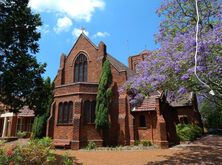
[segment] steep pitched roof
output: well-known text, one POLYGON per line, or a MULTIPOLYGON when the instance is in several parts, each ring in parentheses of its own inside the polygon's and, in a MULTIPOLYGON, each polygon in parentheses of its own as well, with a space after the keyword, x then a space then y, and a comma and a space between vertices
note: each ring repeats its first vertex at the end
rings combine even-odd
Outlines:
MULTIPOLYGON (((119 72, 126 71, 127 73, 127 78, 128 78, 134 75, 135 74, 134 71, 133 71, 125 65, 109 54, 107 54, 107 58, 110 62, 119 72)), ((81 38, 85 38, 95 49, 98 49, 98 47, 83 33, 82 32, 76 41, 72 48, 68 54, 69 55, 72 51, 78 42, 81 38)))
POLYGON ((84 32, 82 32, 76 41, 72 48, 68 54, 69 55, 72 51, 78 42, 81 38, 85 38, 95 49, 98 49, 98 47, 85 35, 84 32))
POLYGON ((110 62, 119 72, 126 71, 127 75, 127 78, 131 77, 135 75, 135 72, 133 71, 125 65, 112 56, 108 54, 107 53, 107 58, 110 62))

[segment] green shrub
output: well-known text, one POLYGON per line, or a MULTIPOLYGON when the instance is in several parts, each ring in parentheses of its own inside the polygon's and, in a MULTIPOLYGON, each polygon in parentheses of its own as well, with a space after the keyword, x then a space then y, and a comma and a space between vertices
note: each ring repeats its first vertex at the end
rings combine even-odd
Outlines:
POLYGON ((196 139, 196 138, 201 136, 202 134, 202 129, 196 125, 188 124, 179 124, 177 125, 176 126, 176 130, 177 134, 181 141, 191 141, 196 139))
POLYGON ((22 131, 18 131, 16 135, 17 135, 18 138, 22 138, 26 137, 27 133, 28 132, 22 131))
POLYGON ((135 140, 134 143, 135 146, 137 146, 141 143, 140 140, 135 140))
POLYGON ((47 138, 31 140, 26 144, 24 145, 13 146, 9 148, 6 149, 6 148, 0 146, 0 163, 1 165, 12 164, 21 165, 19 164, 25 165, 34 164, 36 165, 49 164, 47 165, 52 164, 55 160, 55 156, 51 151, 52 141, 50 138, 46 137, 47 138))
POLYGON ((4 140, 0 140, 0 147, 3 146, 6 141, 4 140))
POLYGON ((64 153, 66 154, 62 156, 62 161, 63 165, 73 165, 73 159, 69 158, 67 153, 64 153))
POLYGON ((147 140, 143 141, 142 140, 142 145, 145 146, 151 146, 153 144, 149 141, 145 141, 147 140))
POLYGON ((31 140, 25 145, 21 146, 17 146, 14 151, 14 159, 15 164, 48 164, 54 161, 55 161, 55 157, 53 153, 51 153, 50 149, 52 145, 52 140, 49 140, 49 138, 44 138, 39 140, 38 139, 32 140, 31 140))
POLYGON ((45 137, 43 138, 38 140, 38 143, 44 146, 45 147, 50 147, 51 149, 52 145, 52 141, 53 142, 51 138, 47 137, 45 137))
POLYGON ((91 150, 96 148, 96 143, 92 141, 88 142, 88 143, 86 147, 86 149, 91 150))
POLYGON ((43 116, 37 116, 35 117, 32 129, 32 134, 31 138, 35 139, 36 138, 41 138, 43 135, 44 127, 45 125, 46 115, 41 115, 43 116))
POLYGON ((9 164, 9 160, 6 154, 6 151, 2 148, 0 148, 0 164, 4 165, 5 164, 9 164))

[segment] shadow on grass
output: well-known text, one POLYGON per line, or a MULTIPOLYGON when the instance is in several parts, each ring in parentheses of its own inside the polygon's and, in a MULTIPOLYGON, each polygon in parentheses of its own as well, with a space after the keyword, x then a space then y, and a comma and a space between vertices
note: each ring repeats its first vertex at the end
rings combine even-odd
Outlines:
POLYGON ((152 162, 147 163, 147 165, 171 164, 169 165, 177 164, 222 164, 222 136, 216 135, 209 135, 199 140, 195 141, 191 144, 182 148, 186 149, 187 152, 183 153, 177 153, 172 156, 167 156, 161 155, 165 160, 160 161, 152 162))

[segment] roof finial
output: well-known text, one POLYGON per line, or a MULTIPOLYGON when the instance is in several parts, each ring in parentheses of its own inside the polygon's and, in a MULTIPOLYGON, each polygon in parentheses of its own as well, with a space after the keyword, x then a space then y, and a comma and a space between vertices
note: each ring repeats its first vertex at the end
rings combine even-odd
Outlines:
POLYGON ((83 32, 84 34, 85 28, 83 26, 80 28, 82 34, 83 32))

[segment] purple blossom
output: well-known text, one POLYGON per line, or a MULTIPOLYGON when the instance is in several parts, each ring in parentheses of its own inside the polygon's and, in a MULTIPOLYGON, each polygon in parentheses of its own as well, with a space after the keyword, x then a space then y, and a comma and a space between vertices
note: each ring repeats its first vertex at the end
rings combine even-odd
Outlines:
MULTIPOLYGON (((194 90, 198 89, 203 90, 200 92, 206 92, 202 85, 198 80, 193 78, 194 72, 194 57, 196 45, 195 36, 195 24, 190 24, 185 17, 183 12, 182 12, 177 0, 164 0, 163 3, 157 12, 160 15, 164 18, 160 25, 159 32, 155 35, 156 41, 160 44, 160 48, 139 64, 137 69, 138 73, 135 77, 131 78, 124 86, 125 91, 131 88, 137 92, 133 92, 132 100, 142 98, 137 94, 147 94, 151 91, 159 89, 166 89, 172 91, 178 90, 180 94, 188 90, 194 90), (185 29, 182 31, 177 29, 185 29)), ((203 0, 198 2, 202 8, 201 8, 200 12, 203 22, 202 29, 199 36, 199 46, 197 60, 197 75, 205 82, 211 86, 215 85, 211 81, 216 81, 221 88, 222 84, 221 80, 222 70, 221 64, 222 62, 221 50, 222 40, 222 21, 218 21, 222 19, 222 4, 217 0, 206 0, 212 7, 206 7, 203 0), (215 13, 209 18, 214 21, 213 28, 210 28, 206 23, 208 19, 208 13, 215 13)), ((190 15, 196 12, 190 0, 181 0, 182 4, 190 15)), ((218 87, 214 87, 214 89, 218 89, 218 87)))
POLYGON ((184 74, 181 78, 181 80, 185 81, 189 79, 189 75, 188 74, 184 74))
POLYGON ((180 87, 178 91, 179 94, 185 94, 187 91, 188 90, 184 87, 180 87))

